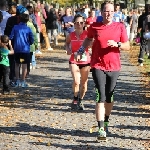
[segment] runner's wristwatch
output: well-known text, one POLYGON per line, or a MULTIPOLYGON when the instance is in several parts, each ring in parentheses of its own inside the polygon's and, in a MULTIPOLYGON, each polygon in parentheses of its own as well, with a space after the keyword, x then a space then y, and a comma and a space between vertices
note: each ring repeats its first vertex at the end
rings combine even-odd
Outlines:
POLYGON ((120 46, 121 48, 121 42, 117 42, 119 48, 120 46))

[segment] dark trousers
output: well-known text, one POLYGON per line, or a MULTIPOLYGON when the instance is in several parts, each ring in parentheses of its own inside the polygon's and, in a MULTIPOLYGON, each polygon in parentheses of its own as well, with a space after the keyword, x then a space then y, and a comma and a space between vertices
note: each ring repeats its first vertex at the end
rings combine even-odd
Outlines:
POLYGON ((148 41, 146 40, 142 37, 141 36, 140 43, 140 52, 138 57, 138 61, 139 63, 143 63, 145 53, 148 52, 148 41))
POLYGON ((5 91, 9 90, 9 76, 10 70, 9 66, 7 66, 0 64, 0 70, 1 74, 3 77, 3 91, 5 91))
POLYGON ((14 80, 15 76, 15 64, 14 55, 8 55, 10 67, 10 73, 9 78, 10 80, 14 80))

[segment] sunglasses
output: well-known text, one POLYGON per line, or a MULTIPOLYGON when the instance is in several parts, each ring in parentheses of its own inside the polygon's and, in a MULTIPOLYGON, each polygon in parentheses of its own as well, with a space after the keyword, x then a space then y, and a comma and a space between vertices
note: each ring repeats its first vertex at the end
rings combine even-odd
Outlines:
POLYGON ((74 24, 83 24, 85 22, 74 22, 74 24))

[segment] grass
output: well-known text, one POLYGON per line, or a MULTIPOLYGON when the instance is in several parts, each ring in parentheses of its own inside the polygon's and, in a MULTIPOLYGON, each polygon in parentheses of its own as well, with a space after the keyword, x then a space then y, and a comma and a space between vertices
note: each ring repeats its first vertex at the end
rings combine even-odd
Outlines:
POLYGON ((138 56, 140 51, 140 47, 136 45, 132 46, 131 47, 131 48, 129 52, 129 59, 132 65, 134 65, 139 67, 138 68, 138 71, 141 73, 142 77, 143 77, 141 83, 142 81, 145 88, 145 91, 147 91, 145 95, 146 100, 147 99, 150 99, 150 59, 147 58, 149 57, 145 54, 144 58, 143 67, 142 67, 138 66, 138 64, 138 56))
POLYGON ((145 55, 144 58, 144 65, 145 71, 147 74, 150 82, 150 58, 149 60, 147 55, 145 55))

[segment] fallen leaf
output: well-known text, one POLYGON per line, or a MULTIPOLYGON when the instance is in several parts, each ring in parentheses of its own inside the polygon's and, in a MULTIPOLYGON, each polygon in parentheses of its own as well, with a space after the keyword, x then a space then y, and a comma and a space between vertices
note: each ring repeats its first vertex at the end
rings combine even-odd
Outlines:
POLYGON ((49 142, 48 141, 47 146, 50 146, 52 144, 49 142))

